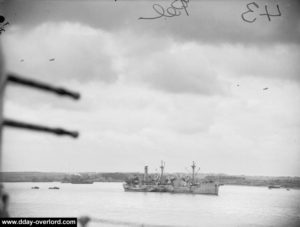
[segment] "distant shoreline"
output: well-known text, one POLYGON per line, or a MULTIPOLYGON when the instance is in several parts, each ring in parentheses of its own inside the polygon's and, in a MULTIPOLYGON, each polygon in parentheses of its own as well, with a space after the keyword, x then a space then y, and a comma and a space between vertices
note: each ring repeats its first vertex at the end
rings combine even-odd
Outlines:
MULTIPOLYGON (((54 172, 0 172, 0 176, 1 182, 30 182, 34 183, 43 182, 70 182, 72 178, 80 176, 80 180, 87 180, 95 182, 123 182, 127 179, 134 175, 141 177, 143 177, 143 173, 133 172, 129 172, 125 173, 117 172, 106 173, 100 172, 84 172, 76 173, 54 172)), ((197 179, 208 179, 213 180, 221 184, 228 185, 260 186, 280 185, 284 188, 300 188, 300 177, 295 177, 281 176, 277 177, 265 176, 250 176, 238 175, 216 174, 208 174, 202 173, 197 175, 197 179)), ((188 175, 185 173, 166 173, 166 175, 184 175, 188 175)))

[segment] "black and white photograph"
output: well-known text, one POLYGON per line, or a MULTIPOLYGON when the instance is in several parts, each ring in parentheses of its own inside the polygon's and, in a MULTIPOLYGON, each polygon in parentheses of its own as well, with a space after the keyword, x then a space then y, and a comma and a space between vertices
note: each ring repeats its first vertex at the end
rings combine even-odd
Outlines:
POLYGON ((1 226, 124 227, 300 227, 300 0, 0 0, 0 216, 1 226))

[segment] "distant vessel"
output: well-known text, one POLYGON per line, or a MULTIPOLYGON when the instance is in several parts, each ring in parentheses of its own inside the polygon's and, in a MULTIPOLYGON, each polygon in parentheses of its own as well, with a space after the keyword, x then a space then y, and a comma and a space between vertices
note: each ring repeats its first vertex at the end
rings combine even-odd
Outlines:
POLYGON ((35 186, 30 189, 39 189, 39 187, 37 186, 35 186))
POLYGON ((142 180, 136 176, 134 178, 127 181, 123 185, 124 190, 127 192, 162 192, 194 194, 201 194, 218 195, 219 188, 219 184, 218 184, 211 180, 205 180, 197 182, 195 180, 195 170, 196 166, 194 161, 191 167, 192 167, 192 178, 186 177, 172 177, 166 178, 164 175, 164 169, 165 165, 163 161, 160 167, 161 171, 160 176, 155 180, 151 178, 148 174, 148 166, 145 166, 144 176, 142 180))
POLYGON ((93 184, 94 182, 93 180, 89 179, 85 179, 82 175, 78 173, 79 174, 76 174, 72 175, 70 179, 63 179, 61 183, 65 183, 78 184, 93 184))
POLYGON ((72 184, 91 184, 95 183, 91 180, 83 179, 84 180, 74 181, 69 182, 72 184))
POLYGON ((269 185, 268 188, 271 189, 276 189, 281 188, 281 185, 269 185))
POLYGON ((56 189, 57 190, 61 188, 55 186, 54 187, 50 187, 47 189, 56 189))

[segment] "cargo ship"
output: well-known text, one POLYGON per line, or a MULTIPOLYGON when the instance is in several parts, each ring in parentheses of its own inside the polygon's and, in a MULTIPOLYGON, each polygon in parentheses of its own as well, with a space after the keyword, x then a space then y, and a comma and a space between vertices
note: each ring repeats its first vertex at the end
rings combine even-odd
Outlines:
POLYGON ((192 167, 192 177, 185 176, 187 177, 168 177, 164 176, 164 169, 166 163, 162 162, 160 168, 161 169, 160 176, 155 179, 148 174, 148 166, 145 166, 144 173, 143 177, 136 176, 126 181, 123 185, 125 192, 165 192, 174 193, 197 194, 218 195, 219 189, 219 184, 211 180, 201 180, 196 181, 195 176, 195 170, 196 166, 194 161, 191 167, 192 167))

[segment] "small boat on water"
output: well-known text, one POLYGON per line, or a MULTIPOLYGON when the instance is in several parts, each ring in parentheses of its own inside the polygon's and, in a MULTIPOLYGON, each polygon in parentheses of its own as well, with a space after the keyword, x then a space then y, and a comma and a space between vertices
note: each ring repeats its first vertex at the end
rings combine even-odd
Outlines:
POLYGON ((39 189, 39 187, 37 186, 35 186, 30 189, 39 189))
POLYGON ((47 189, 56 189, 57 190, 61 188, 55 186, 54 187, 50 187, 47 189))
POLYGON ((281 188, 281 185, 269 185, 268 188, 271 189, 276 189, 281 188))

